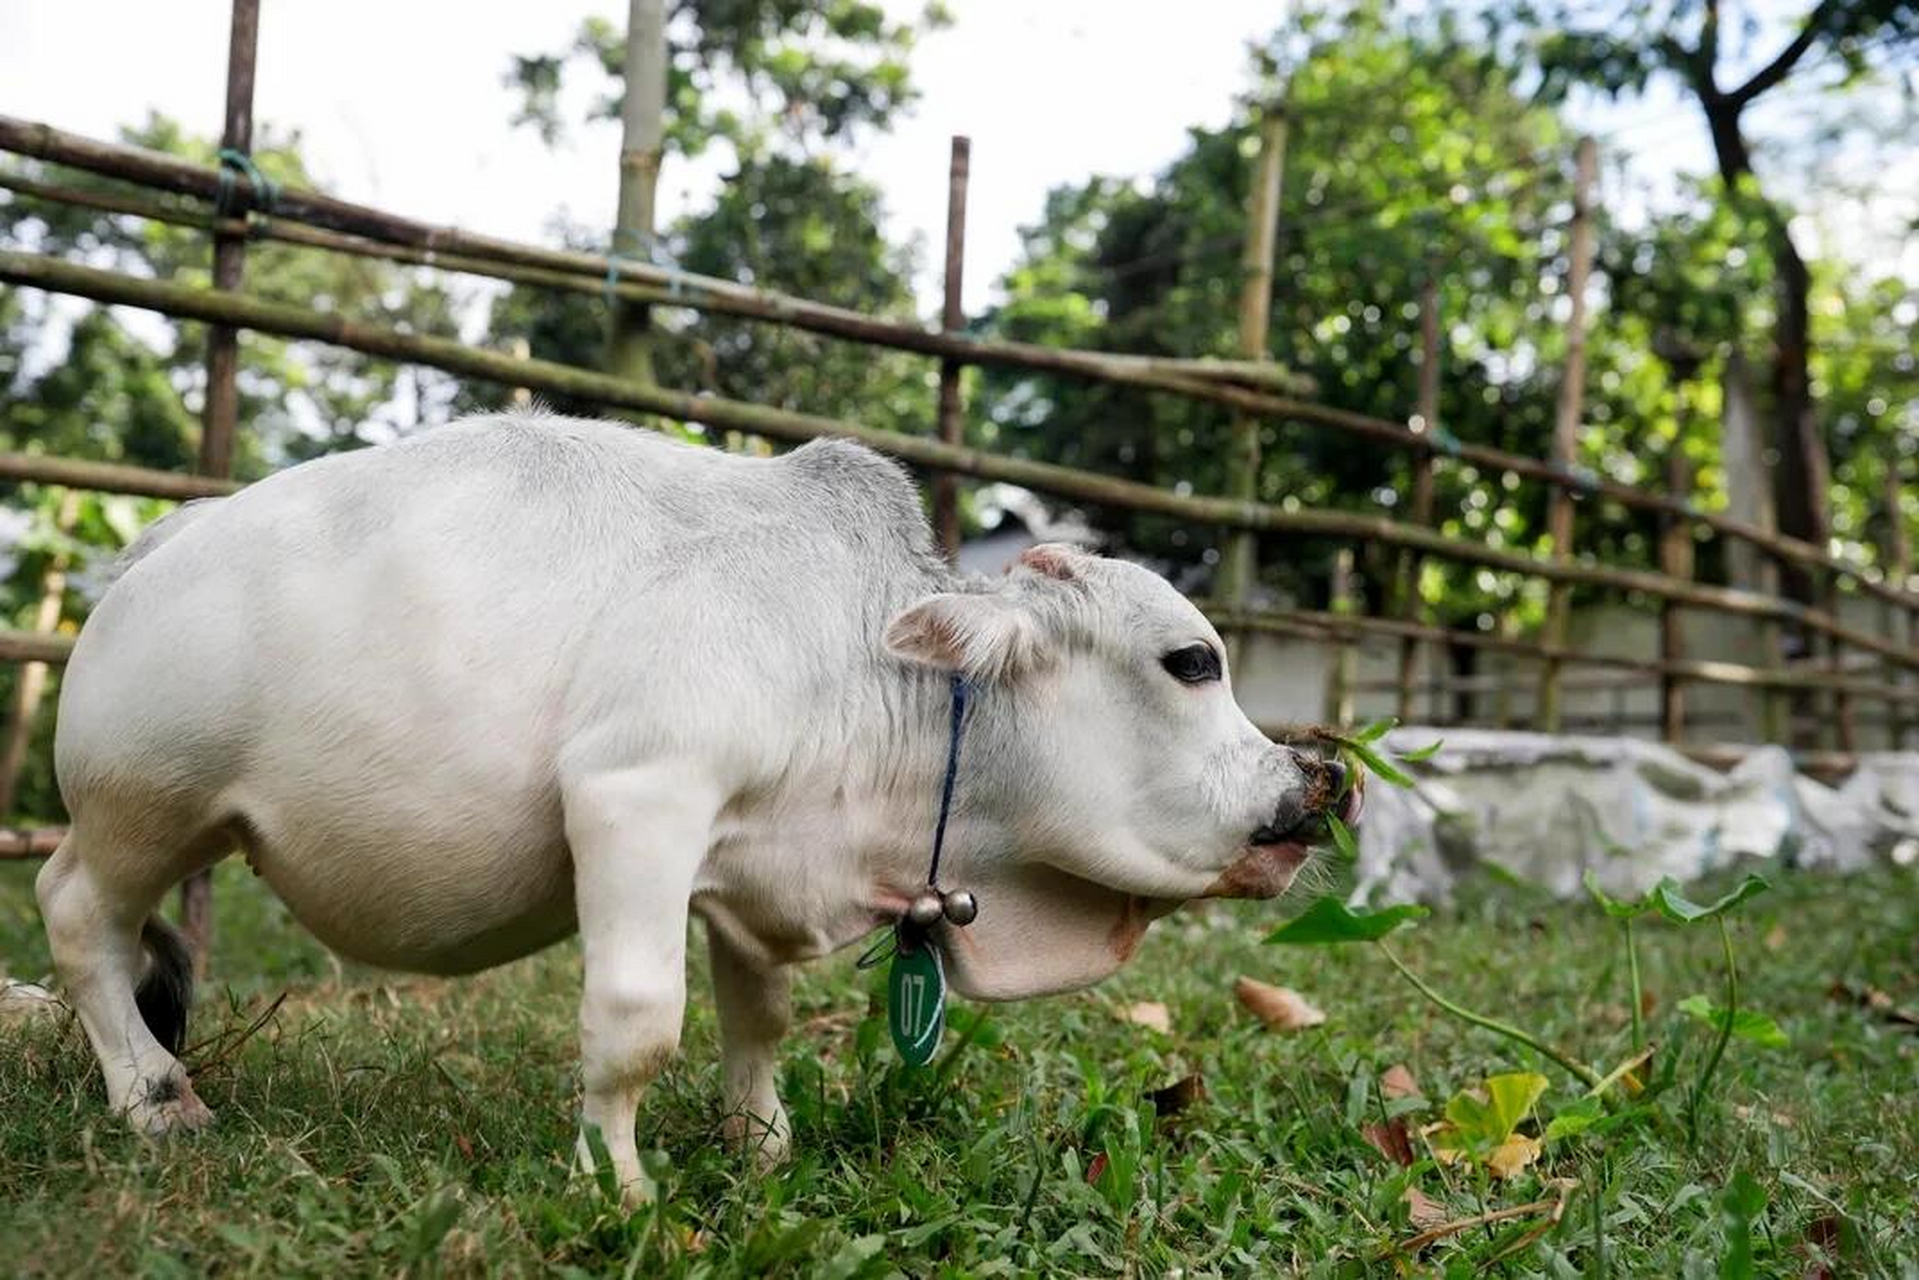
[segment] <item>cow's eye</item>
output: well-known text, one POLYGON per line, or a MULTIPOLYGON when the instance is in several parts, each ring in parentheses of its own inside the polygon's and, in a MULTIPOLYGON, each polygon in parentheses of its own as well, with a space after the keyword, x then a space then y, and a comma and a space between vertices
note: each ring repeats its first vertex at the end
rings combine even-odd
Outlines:
POLYGON ((1222 675, 1220 660, 1216 651, 1208 644, 1198 643, 1170 651, 1161 657, 1161 665, 1170 675, 1184 683, 1197 684, 1220 680, 1222 675))

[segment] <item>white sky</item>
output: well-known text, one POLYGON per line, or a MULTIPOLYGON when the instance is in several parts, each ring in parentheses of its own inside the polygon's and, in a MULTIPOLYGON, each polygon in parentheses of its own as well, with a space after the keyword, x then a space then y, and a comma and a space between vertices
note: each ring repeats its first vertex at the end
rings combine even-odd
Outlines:
MULTIPOLYGON (((966 301, 969 313, 982 307, 1017 251, 1017 226, 1038 217, 1047 188, 1096 173, 1148 175, 1181 152, 1187 127, 1227 122, 1245 82, 1246 46, 1282 19, 1279 0, 1201 0, 1173 9, 1139 0, 951 0, 955 24, 923 41, 911 63, 922 101, 891 135, 866 143, 854 162, 886 194, 895 238, 918 236, 924 248, 920 292, 928 314, 935 308, 949 134, 966 131, 973 138, 966 301)), ((312 171, 331 193, 410 216, 521 239, 542 240, 556 210, 592 226, 610 222, 616 177, 617 128, 609 123, 575 131, 552 152, 529 130, 507 127, 513 101, 502 83, 510 55, 562 49, 588 14, 624 15, 622 0, 547 0, 533 4, 331 0, 264 0, 255 120, 300 131, 312 171)), ((0 0, 0 111, 102 138, 155 109, 206 135, 217 134, 223 109, 227 0, 0 0)), ((1644 103, 1586 113, 1656 173, 1703 166, 1708 152, 1696 112, 1679 103, 1644 103)), ((662 220, 703 204, 716 177, 713 167, 670 162, 662 186, 662 220)), ((902 15, 919 11, 921 0, 887 0, 902 15)))

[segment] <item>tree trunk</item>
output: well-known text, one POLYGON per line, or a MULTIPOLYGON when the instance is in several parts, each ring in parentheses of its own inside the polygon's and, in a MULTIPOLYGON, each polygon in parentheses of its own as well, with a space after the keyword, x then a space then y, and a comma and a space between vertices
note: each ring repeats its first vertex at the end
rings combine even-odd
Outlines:
MULTIPOLYGON (((1740 123, 1743 104, 1707 85, 1694 84, 1706 116, 1726 199, 1737 209, 1750 209, 1767 224, 1766 250, 1774 263, 1777 314, 1771 375, 1773 442, 1777 457, 1771 476, 1780 531, 1823 548, 1829 533, 1829 461, 1825 441, 1814 411, 1810 382, 1809 269, 1792 238, 1788 217, 1761 194, 1740 123)), ((1794 599, 1811 602, 1814 597, 1813 577, 1794 566, 1786 565, 1781 588, 1794 599)))

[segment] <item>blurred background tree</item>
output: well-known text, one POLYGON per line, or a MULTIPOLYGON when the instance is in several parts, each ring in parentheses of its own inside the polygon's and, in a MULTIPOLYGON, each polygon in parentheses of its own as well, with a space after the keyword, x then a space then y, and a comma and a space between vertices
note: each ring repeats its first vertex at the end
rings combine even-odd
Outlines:
MULTIPOLYGON (((661 231, 666 258, 691 272, 738 280, 896 319, 912 319, 914 247, 887 243, 880 193, 846 168, 845 154, 863 132, 883 131, 916 96, 907 64, 916 36, 948 21, 943 9, 932 5, 914 23, 893 20, 881 5, 860 0, 681 0, 669 6, 668 153, 682 161, 716 149, 732 158, 712 204, 661 231)), ((656 308, 655 374, 661 382, 853 419, 894 430, 929 431, 936 378, 924 360, 825 340, 802 332, 715 316, 703 318, 656 308)), ((603 86, 587 119, 618 119, 624 96, 624 30, 608 21, 589 20, 564 52, 512 58, 506 82, 517 100, 512 123, 534 129, 552 146, 577 125, 561 116, 561 91, 568 76, 594 76, 603 86)), ((605 307, 589 297, 515 288, 496 302, 489 326, 496 339, 522 340, 535 357, 596 366, 605 336, 605 307)), ((605 234, 565 225, 562 237, 575 247, 607 252, 605 234)), ((498 402, 498 392, 474 387, 475 402, 498 402)))

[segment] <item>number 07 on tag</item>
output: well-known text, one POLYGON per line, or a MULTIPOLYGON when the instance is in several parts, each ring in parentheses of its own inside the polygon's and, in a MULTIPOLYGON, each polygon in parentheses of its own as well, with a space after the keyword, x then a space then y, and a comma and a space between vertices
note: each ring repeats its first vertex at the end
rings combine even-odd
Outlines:
POLYGON ((890 965, 888 983, 888 1023, 893 1042, 904 1060, 914 1066, 924 1066, 934 1057, 943 1033, 946 996, 946 986, 939 949, 929 940, 923 940, 909 950, 904 948, 896 952, 890 965))

